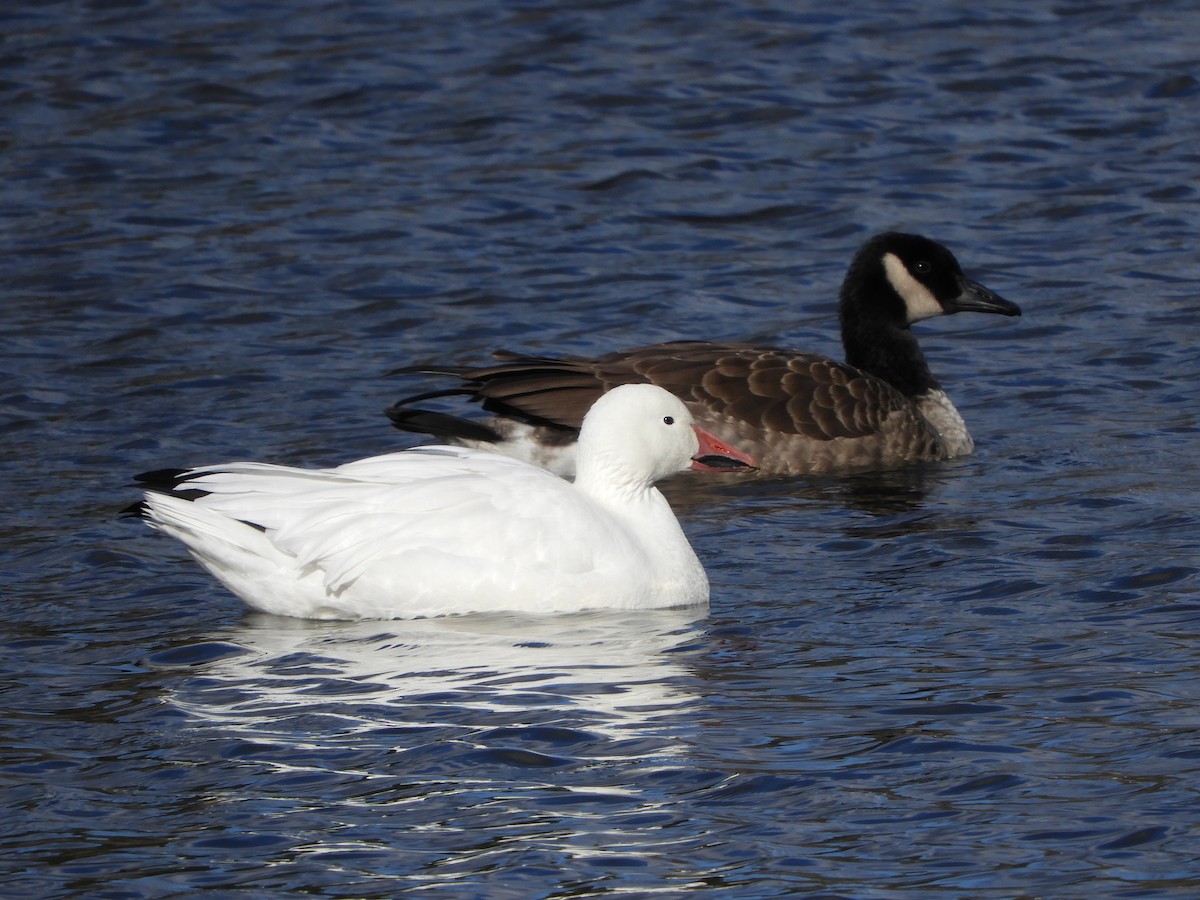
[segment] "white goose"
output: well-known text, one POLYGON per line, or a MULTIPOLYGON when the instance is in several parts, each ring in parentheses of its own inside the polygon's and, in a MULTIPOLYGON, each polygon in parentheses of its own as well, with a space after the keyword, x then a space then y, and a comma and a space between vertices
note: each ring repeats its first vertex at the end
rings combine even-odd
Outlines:
POLYGON ((311 618, 410 618, 485 611, 568 612, 594 608, 659 608, 707 603, 708 579, 670 507, 653 483, 690 466, 696 457, 729 451, 695 426, 685 404, 656 385, 627 385, 608 392, 589 410, 580 432, 577 476, 573 484, 525 463, 492 452, 445 446, 427 447, 356 461, 332 469, 312 470, 246 462, 137 476, 147 487, 144 502, 134 508, 151 526, 179 539, 202 565, 250 606, 268 613, 311 618))

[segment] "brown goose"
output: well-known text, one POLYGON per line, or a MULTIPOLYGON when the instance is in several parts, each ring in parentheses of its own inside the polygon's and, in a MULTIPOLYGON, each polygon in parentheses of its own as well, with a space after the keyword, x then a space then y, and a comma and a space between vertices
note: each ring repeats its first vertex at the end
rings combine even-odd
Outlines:
POLYGON ((927 460, 945 459, 970 454, 974 443, 959 413, 931 373, 910 326, 922 319, 968 311, 1020 316, 1020 308, 966 277, 949 249, 923 236, 891 232, 868 239, 853 259, 841 288, 839 314, 846 361, 841 363, 816 353, 737 343, 678 341, 618 351, 595 357, 533 357, 497 350, 495 365, 481 367, 423 366, 399 370, 454 378, 457 386, 406 398, 387 411, 395 427, 472 446, 487 446, 569 476, 573 471, 573 444, 585 412, 600 394, 624 383, 649 381, 681 397, 701 426, 753 459, 747 461, 735 451, 708 460, 714 468, 749 462, 768 474, 828 474, 887 469, 927 460), (458 395, 477 401, 495 417, 484 423, 412 407, 429 399, 458 395))

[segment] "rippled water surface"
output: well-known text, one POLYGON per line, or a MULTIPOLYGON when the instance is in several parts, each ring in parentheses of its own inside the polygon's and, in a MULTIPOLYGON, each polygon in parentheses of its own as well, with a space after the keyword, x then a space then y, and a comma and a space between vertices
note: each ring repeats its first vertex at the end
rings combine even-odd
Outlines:
POLYGON ((0 878, 5 896, 250 896, 543 898, 702 892, 731 897, 1193 897, 1200 888, 1200 537, 1197 532, 1200 230, 1200 10, 1187 2, 818 3, 525 2, 90 2, 19 4, 0 14, 0 370, 5 512, 0 550, 0 878), (974 457, 908 472, 838 479, 675 482, 667 488, 714 584, 707 612, 320 624, 251 615, 163 537, 117 516, 138 470, 245 458, 326 465, 403 446, 380 411, 416 384, 383 374, 400 364, 482 360, 496 346, 540 352, 595 352, 672 337, 750 338, 839 353, 834 302, 845 265, 863 238, 886 227, 922 232, 950 245, 971 275, 1025 308, 1021 320, 964 316, 920 326, 925 350, 977 437, 974 457))

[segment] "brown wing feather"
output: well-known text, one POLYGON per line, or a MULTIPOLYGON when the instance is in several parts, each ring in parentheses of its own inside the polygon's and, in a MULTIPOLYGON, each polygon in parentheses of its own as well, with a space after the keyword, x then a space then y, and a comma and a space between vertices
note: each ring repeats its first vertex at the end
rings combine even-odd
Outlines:
MULTIPOLYGON (((846 472, 886 468, 920 459, 942 458, 946 454, 940 438, 911 401, 886 382, 846 364, 816 354, 743 344, 679 341, 606 354, 596 358, 547 358, 497 351, 495 364, 487 367, 412 367, 402 370, 454 377, 459 387, 417 396, 401 403, 457 394, 470 396, 498 417, 541 426, 540 439, 552 435, 556 445, 579 428, 588 409, 602 393, 623 383, 655 382, 687 402, 700 425, 754 458, 764 472, 796 474, 846 472)), ((504 431, 495 420, 488 426, 504 431)))
POLYGON ((612 387, 601 382, 587 364, 587 360, 570 358, 554 359, 506 355, 510 360, 494 366, 460 370, 455 373, 476 398, 482 401, 484 409, 500 415, 516 415, 543 423, 578 429, 585 414, 599 396, 612 387))
POLYGON ((719 345, 706 342, 680 341, 606 354, 595 359, 526 357, 499 350, 496 365, 458 372, 490 411, 502 414, 517 414, 576 429, 599 394, 623 383, 652 381, 692 404, 703 418, 740 420, 756 430, 796 435, 821 441, 878 434, 888 416, 911 407, 909 401, 889 385, 850 366, 816 354, 738 344, 719 345))

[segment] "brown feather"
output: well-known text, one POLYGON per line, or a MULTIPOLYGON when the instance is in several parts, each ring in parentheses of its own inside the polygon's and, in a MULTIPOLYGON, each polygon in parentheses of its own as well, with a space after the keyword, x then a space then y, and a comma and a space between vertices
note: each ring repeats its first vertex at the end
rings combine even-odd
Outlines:
POLYGON ((796 473, 841 471, 892 466, 913 459, 937 456, 938 439, 910 401, 889 384, 851 366, 820 355, 745 344, 680 341, 606 354, 595 359, 532 357, 498 350, 494 366, 437 371, 460 378, 464 389, 493 414, 576 430, 590 406, 604 392, 622 383, 650 381, 664 387, 688 403, 699 425, 757 459, 764 471, 796 473))

